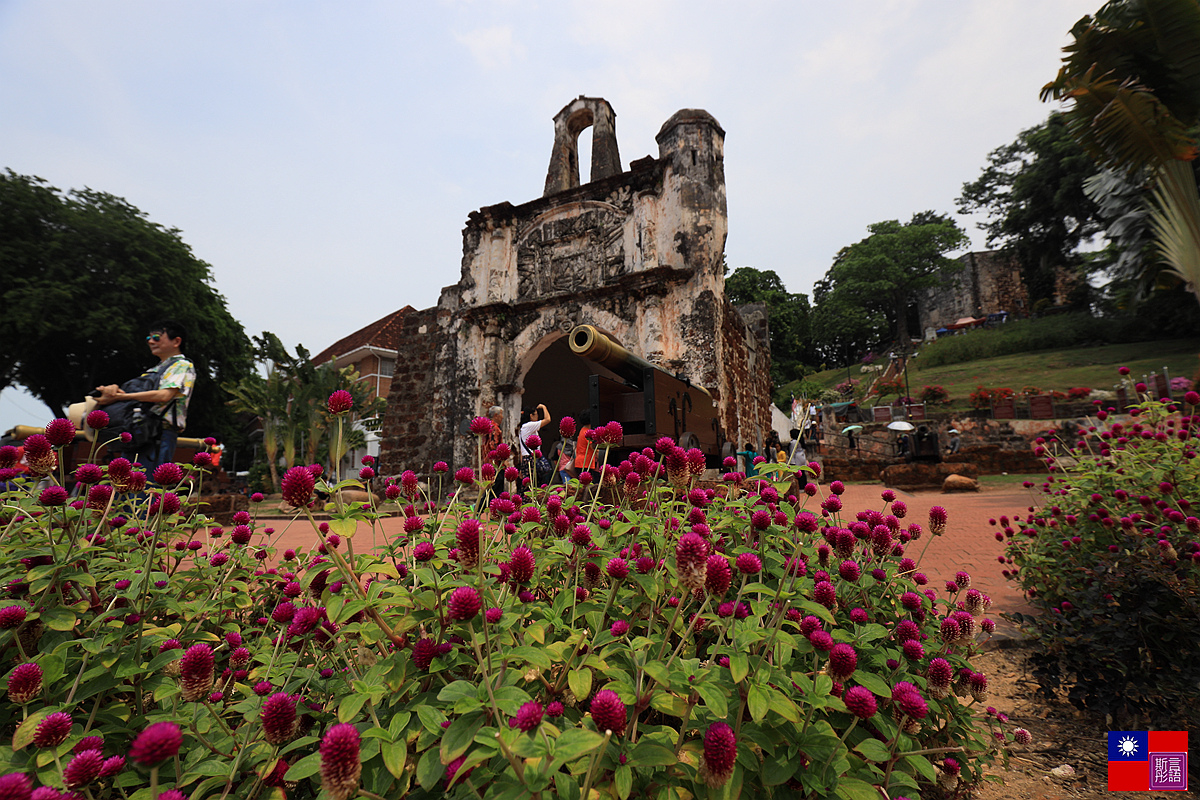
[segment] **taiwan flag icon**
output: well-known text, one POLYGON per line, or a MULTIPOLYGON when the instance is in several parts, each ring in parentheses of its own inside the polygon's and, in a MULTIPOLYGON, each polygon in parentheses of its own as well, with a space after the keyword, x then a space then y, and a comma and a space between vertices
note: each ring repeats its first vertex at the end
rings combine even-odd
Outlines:
POLYGON ((1109 731, 1108 736, 1108 791, 1187 790, 1188 735, 1186 731, 1109 731))

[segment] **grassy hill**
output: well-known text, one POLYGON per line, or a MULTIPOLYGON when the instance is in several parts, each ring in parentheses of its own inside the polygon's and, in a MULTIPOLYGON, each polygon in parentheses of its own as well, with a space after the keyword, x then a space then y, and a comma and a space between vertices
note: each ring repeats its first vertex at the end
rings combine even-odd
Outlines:
MULTIPOLYGON (((1161 341, 1074 347, 1006 355, 927 367, 921 361, 920 355, 910 361, 908 375, 910 394, 917 399, 925 385, 941 385, 949 392, 952 407, 966 407, 968 394, 981 384, 989 388, 1008 387, 1019 393, 1025 386, 1034 386, 1047 391, 1083 387, 1108 390, 1116 383, 1118 366, 1127 366, 1135 378, 1166 367, 1171 377, 1195 378, 1200 364, 1200 339, 1176 339, 1161 341)), ((846 380, 847 371, 844 367, 807 376, 804 382, 807 387, 830 389, 846 380)), ((788 397, 800 388, 800 382, 792 382, 777 392, 776 400, 788 397)), ((873 377, 852 366, 850 376, 868 383, 873 377)), ((985 332, 971 332, 970 336, 988 335, 985 332)))

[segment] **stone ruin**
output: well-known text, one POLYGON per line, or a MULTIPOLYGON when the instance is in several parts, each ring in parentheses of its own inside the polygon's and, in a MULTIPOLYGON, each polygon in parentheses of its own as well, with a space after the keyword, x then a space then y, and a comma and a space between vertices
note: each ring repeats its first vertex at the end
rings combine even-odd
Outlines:
MULTIPOLYGON (((515 206, 505 201, 470 213, 464 232, 460 281, 443 289, 437 307, 403 314, 399 351, 383 424, 381 449, 382 475, 411 469, 425 476, 439 459, 455 467, 476 463, 476 439, 464 433, 467 421, 497 404, 505 410, 504 439, 513 443, 521 410, 544 402, 555 420, 587 408, 589 375, 609 373, 572 354, 566 336, 578 324, 589 324, 661 369, 708 390, 717 403, 722 434, 729 442, 761 441, 770 428, 769 348, 763 319, 748 321, 725 299, 723 254, 727 230, 726 193, 723 163, 724 130, 706 110, 684 109, 669 117, 657 135, 658 157, 642 157, 622 172, 612 108, 605 99, 580 96, 554 117, 554 143, 543 197, 515 206), (592 129, 591 181, 580 184, 578 137, 589 125, 592 129)), ((543 428, 546 453, 557 436, 557 424, 543 428)))

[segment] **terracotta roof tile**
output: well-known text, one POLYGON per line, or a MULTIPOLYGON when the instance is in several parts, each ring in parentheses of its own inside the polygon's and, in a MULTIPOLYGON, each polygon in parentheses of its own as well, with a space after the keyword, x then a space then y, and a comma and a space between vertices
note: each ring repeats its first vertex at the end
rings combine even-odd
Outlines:
POLYGON ((402 308, 344 337, 322 351, 312 358, 313 364, 321 364, 363 347, 371 346, 398 351, 402 316, 415 310, 407 305, 402 308))

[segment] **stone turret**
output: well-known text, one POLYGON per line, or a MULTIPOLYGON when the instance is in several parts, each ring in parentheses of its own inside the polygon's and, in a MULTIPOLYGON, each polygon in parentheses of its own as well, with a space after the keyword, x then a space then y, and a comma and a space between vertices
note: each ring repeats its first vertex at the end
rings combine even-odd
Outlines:
POLYGON ((589 98, 581 95, 562 109, 554 118, 555 138, 543 196, 550 196, 559 192, 580 186, 578 135, 589 126, 593 128, 590 183, 622 173, 615 128, 615 112, 604 98, 589 98))

